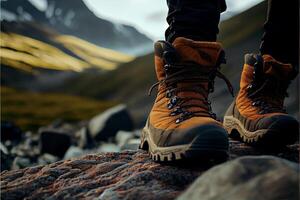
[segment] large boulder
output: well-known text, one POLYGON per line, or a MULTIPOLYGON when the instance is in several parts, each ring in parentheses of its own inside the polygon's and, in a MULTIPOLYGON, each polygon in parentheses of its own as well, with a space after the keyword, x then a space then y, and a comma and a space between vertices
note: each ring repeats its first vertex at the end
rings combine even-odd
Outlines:
POLYGON ((245 156, 215 167, 209 170, 199 177, 188 189, 185 193, 180 196, 177 200, 216 200, 214 199, 223 200, 231 199, 229 200, 299 200, 299 165, 295 163, 272 156, 245 156))
POLYGON ((11 140, 9 141, 19 142, 22 138, 22 133, 21 129, 12 122, 2 121, 1 122, 1 132, 0 130, 1 139, 2 143, 4 141, 11 140))
POLYGON ((112 137, 114 137, 119 130, 130 131, 134 129, 133 121, 125 105, 120 105, 113 107, 98 115, 91 119, 88 125, 88 129, 91 136, 97 141, 106 140, 112 137))
POLYGON ((66 132, 59 130, 48 128, 44 129, 42 129, 39 131, 40 137, 40 149, 41 153, 48 153, 61 158, 63 157, 65 153, 71 145, 72 143, 72 139, 70 134, 66 132))
MULTIPOLYGON (((227 162, 209 170, 210 166, 205 163, 195 162, 197 161, 166 164, 156 163, 151 160, 147 152, 141 150, 133 151, 124 151, 120 153, 96 153, 77 158, 61 161, 45 166, 40 166, 11 171, 5 171, 1 173, 1 193, 3 199, 118 199, 141 199, 145 200, 170 199, 175 199, 199 177, 204 176, 205 182, 203 187, 207 188, 207 193, 203 192, 203 200, 210 194, 219 193, 216 199, 225 199, 230 196, 228 199, 234 199, 238 193, 241 193, 239 197, 248 197, 252 191, 255 200, 260 198, 259 195, 268 195, 267 192, 284 195, 282 192, 285 187, 292 197, 294 197, 293 189, 297 176, 297 164, 281 159, 274 157, 263 157, 257 156, 253 157, 237 158, 245 155, 263 153, 243 144, 231 141, 231 157, 233 161, 227 162), (210 189, 216 189, 215 193, 210 189)), ((298 151, 299 145, 295 145, 283 150, 271 153, 277 156, 285 157, 295 162, 299 161, 298 151)), ((194 195, 198 194, 197 188, 194 195)))

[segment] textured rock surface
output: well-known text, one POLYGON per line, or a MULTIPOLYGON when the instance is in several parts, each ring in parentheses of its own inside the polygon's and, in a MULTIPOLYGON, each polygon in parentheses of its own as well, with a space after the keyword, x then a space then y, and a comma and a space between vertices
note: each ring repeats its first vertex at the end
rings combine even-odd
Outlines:
POLYGON ((216 200, 214 199, 223 200, 231 199, 229 200, 282 200, 286 199, 291 200, 299 200, 299 194, 298 190, 299 182, 299 165, 292 162, 272 156, 245 156, 215 167, 207 171, 194 182, 185 193, 180 196, 177 200, 216 200))
MULTIPOLYGON (((54 199, 126 199, 174 199, 180 195, 195 179, 209 168, 200 163, 193 161, 192 165, 187 163, 179 163, 170 165, 156 163, 151 160, 146 152, 140 150, 138 151, 125 151, 121 153, 108 153, 88 155, 83 157, 69 160, 61 161, 48 165, 29 168, 12 171, 5 171, 1 173, 1 190, 3 199, 47 199, 45 198, 54 199)), ((231 158, 235 158, 239 156, 251 154, 261 154, 262 152, 237 142, 231 142, 231 158)), ((290 159, 290 160, 298 162, 298 144, 272 154, 290 159)))
POLYGON ((106 140, 111 137, 114 137, 120 129, 121 130, 128 131, 132 131, 134 127, 132 119, 128 111, 126 106, 121 104, 122 105, 119 105, 109 109, 90 120, 89 124, 88 125, 88 129, 91 136, 96 140, 106 140))

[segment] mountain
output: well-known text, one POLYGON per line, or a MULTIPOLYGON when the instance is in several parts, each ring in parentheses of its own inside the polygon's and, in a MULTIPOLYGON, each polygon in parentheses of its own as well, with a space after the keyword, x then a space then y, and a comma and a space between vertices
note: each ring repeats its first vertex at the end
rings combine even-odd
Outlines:
MULTIPOLYGON (((67 80, 59 90, 65 93, 78 94, 99 99, 112 100, 124 102, 128 104, 130 109, 138 124, 142 126, 152 105, 155 94, 150 97, 146 95, 148 90, 152 84, 156 82, 154 67, 154 55, 150 54, 137 58, 131 62, 123 64, 116 70, 100 75, 84 73, 77 77, 67 80)), ((235 88, 236 93, 238 90, 240 76, 244 60, 244 54, 251 52, 258 52, 261 36, 263 32, 263 24, 266 16, 267 6, 267 2, 265 1, 248 10, 225 21, 220 24, 220 32, 219 39, 224 45, 227 57, 227 64, 222 66, 222 70, 232 83, 235 88)), ((215 92, 210 95, 213 103, 213 110, 221 117, 233 99, 227 91, 225 84, 220 80, 216 79, 215 92)), ((297 80, 290 86, 290 97, 286 102, 289 112, 296 116, 298 111, 298 95, 297 80)))
POLYGON ((11 22, 4 20, 1 23, 0 43, 1 51, 0 57, 1 59, 1 84, 7 86, 34 90, 38 90, 56 86, 62 83, 62 81, 75 75, 85 70, 101 73, 108 70, 112 70, 116 68, 121 64, 131 61, 134 57, 109 49, 97 46, 77 37, 69 35, 62 35, 51 28, 38 24, 30 22, 11 22))
MULTIPOLYGON (((5 1, 1 0, 1 19, 5 19, 17 21, 35 22, 49 27, 63 34, 72 35, 97 45, 130 54, 142 54, 149 51, 151 47, 152 41, 146 36, 138 31, 133 27, 126 25, 115 23, 99 18, 91 11, 88 8, 82 0, 44 0, 47 4, 47 8, 43 11, 34 6, 29 0, 7 0, 5 1)), ((23 34, 27 36, 34 37, 30 32, 24 32, 23 34)))

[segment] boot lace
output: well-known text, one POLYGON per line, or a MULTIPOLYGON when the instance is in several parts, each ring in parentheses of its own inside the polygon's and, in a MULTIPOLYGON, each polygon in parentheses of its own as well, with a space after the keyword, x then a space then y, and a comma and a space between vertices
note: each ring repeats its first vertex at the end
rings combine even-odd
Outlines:
POLYGON ((208 69, 208 67, 202 67, 198 64, 193 62, 187 62, 189 63, 173 64, 167 64, 164 66, 165 74, 166 74, 165 78, 159 81, 153 85, 150 89, 148 94, 151 95, 152 90, 159 85, 164 86, 162 92, 165 92, 166 98, 169 98, 169 102, 166 107, 170 110, 170 116, 180 116, 176 119, 175 123, 179 123, 190 118, 195 117, 210 117, 216 120, 216 114, 212 112, 211 103, 208 99, 208 94, 214 91, 214 80, 216 76, 222 79, 226 82, 229 92, 233 95, 233 88, 230 82, 219 70, 219 68, 212 69, 208 69), (201 97, 179 97, 177 93, 187 91, 202 94, 201 97), (185 86, 178 87, 178 83, 189 83, 185 86), (194 110, 192 111, 188 108, 193 108, 197 107, 202 109, 199 110, 194 110), (208 91, 205 87, 205 83, 208 83, 208 91), (199 103, 195 103, 195 101, 199 101, 199 103))
POLYGON ((263 62, 261 59, 257 59, 257 61, 254 65, 253 80, 248 86, 247 89, 248 98, 252 99, 252 105, 257 107, 260 109, 259 114, 273 113, 275 112, 286 113, 286 109, 283 105, 284 98, 288 96, 287 89, 291 81, 289 80, 279 80, 274 77, 267 75, 262 72, 263 66, 263 62))

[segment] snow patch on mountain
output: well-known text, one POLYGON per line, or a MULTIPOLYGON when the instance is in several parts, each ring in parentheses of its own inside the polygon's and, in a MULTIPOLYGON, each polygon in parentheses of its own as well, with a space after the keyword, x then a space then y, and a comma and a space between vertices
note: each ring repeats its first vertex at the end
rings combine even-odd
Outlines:
POLYGON ((48 4, 47 0, 27 0, 38 9, 41 11, 45 11, 47 8, 48 4))
POLYGON ((17 15, 11 12, 1 8, 0 17, 1 15, 0 19, 3 20, 12 21, 16 21, 18 19, 17 15))

